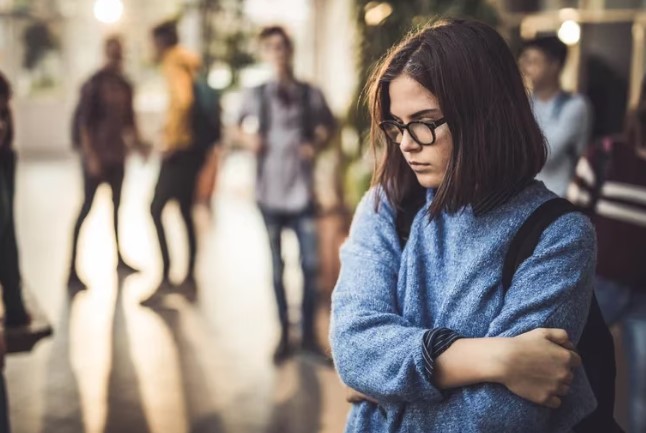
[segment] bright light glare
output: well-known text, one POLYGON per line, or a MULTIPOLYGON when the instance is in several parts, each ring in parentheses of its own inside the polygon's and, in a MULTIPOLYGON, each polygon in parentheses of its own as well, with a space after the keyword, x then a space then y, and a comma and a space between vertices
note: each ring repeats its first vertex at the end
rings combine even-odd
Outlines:
POLYGON ((226 65, 215 65, 210 71, 208 77, 208 83, 212 88, 220 90, 227 88, 231 84, 233 76, 231 69, 226 65))
POLYGON ((123 4, 121 0, 96 0, 94 6, 94 14, 97 20, 103 23, 108 24, 113 24, 117 22, 121 17, 123 13, 124 9, 123 4))
POLYGON ((392 6, 386 2, 376 3, 378 2, 371 2, 366 5, 365 10, 365 14, 364 18, 367 25, 372 26, 376 26, 380 24, 387 18, 392 14, 393 10, 392 6))
POLYGON ((575 45, 579 42, 581 34, 581 30, 580 26, 577 22, 570 20, 563 22, 558 31, 558 36, 560 40, 564 43, 568 45, 575 45))

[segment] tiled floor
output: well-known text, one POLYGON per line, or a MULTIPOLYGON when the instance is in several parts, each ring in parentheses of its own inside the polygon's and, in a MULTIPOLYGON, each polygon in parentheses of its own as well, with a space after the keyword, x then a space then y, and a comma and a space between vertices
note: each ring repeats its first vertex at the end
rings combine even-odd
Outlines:
MULTIPOLYGON (((159 263, 154 231, 148 210, 157 168, 155 162, 146 163, 134 157, 129 163, 123 197, 121 232, 126 257, 144 272, 122 279, 117 278, 115 249, 111 226, 110 190, 102 186, 82 232, 78 265, 81 275, 89 284, 89 290, 68 301, 65 285, 73 222, 81 200, 80 173, 76 159, 23 161, 19 166, 17 216, 24 279, 55 326, 54 337, 39 343, 31 353, 9 356, 6 368, 13 426, 16 433, 225 433, 288 433, 341 432, 347 411, 343 390, 332 369, 300 356, 276 369, 270 359, 277 336, 274 301, 271 287, 269 254, 260 217, 252 202, 253 163, 245 154, 232 154, 224 164, 212 215, 199 211, 200 253, 198 261, 199 300, 193 304, 176 294, 169 297, 161 308, 154 310, 140 306, 138 301, 155 287, 159 263)), ((172 274, 178 281, 183 276, 184 242, 178 210, 172 206, 163 217, 170 228, 171 254, 177 265, 172 274)), ((293 237, 287 236, 288 284, 296 317, 299 303, 297 253, 293 237)))

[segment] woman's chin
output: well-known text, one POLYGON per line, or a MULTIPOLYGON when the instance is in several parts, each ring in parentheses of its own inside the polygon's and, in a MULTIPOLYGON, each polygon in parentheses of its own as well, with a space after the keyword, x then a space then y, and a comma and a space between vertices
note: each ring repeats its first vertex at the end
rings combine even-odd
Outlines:
POLYGON ((437 188, 441 185, 442 177, 434 173, 416 173, 417 179, 421 186, 428 189, 433 188, 437 188))

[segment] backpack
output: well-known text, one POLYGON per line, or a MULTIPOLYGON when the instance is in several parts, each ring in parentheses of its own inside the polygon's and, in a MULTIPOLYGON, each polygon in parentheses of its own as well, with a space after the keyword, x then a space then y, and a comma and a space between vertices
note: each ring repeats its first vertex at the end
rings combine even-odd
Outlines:
MULTIPOLYGON (((615 366, 613 338, 602 316, 596 297, 593 292, 592 300, 588 316, 577 350, 583 361, 583 366, 598 403, 597 408, 574 427, 574 433, 588 433, 593 432, 613 433, 622 431, 616 423, 613 416, 614 410, 615 380, 616 370, 615 366)), ((505 292, 510 288, 515 272, 522 263, 532 255, 544 230, 560 217, 568 213, 581 211, 564 198, 554 198, 540 205, 525 221, 512 240, 504 260, 502 276, 502 285, 505 292)), ((402 249, 408 238, 414 217, 421 208, 418 201, 410 201, 397 214, 396 225, 402 249)))
POLYGON ((220 140, 222 131, 221 122, 220 98, 218 92, 210 86, 204 77, 200 76, 193 81, 193 97, 194 97, 191 116, 194 145, 196 149, 207 150, 220 140))

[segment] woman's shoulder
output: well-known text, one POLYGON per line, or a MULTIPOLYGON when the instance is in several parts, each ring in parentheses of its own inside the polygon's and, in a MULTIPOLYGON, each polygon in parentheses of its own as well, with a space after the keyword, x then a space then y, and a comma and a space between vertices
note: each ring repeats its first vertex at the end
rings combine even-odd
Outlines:
POLYGON ((353 220, 353 227, 359 225, 369 225, 394 224, 396 216, 394 208, 388 199, 383 189, 379 186, 374 186, 364 193, 355 210, 353 220))
MULTIPOLYGON (((594 249, 596 244, 595 230, 589 218, 581 212, 577 211, 565 213, 557 218, 544 230, 539 244, 544 243, 550 244, 566 242, 574 242, 578 244, 578 247, 594 249)), ((557 195, 545 187, 543 183, 539 181, 534 181, 524 189, 509 203, 508 212, 512 213, 519 224, 524 223, 530 216, 534 212, 542 205, 548 201, 557 198, 557 195)))

